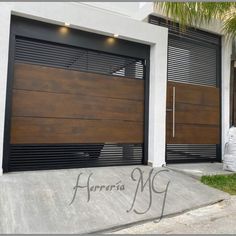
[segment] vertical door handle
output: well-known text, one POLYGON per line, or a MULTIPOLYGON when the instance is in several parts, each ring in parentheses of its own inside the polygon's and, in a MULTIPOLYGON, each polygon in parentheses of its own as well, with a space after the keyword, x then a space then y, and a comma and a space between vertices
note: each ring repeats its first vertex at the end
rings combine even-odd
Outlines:
POLYGON ((174 85, 173 87, 173 96, 172 111, 172 136, 174 139, 175 135, 175 116, 176 102, 176 89, 174 85))

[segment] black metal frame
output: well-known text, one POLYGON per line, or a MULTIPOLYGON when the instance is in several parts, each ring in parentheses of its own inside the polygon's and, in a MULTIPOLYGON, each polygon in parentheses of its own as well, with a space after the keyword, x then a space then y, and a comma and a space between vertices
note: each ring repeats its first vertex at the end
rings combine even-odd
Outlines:
MULTIPOLYGON (((184 163, 189 162, 187 163, 206 162, 221 162, 222 160, 222 90, 221 67, 222 63, 221 61, 222 49, 221 44, 222 46, 222 40, 221 36, 218 36, 218 41, 217 46, 218 44, 217 53, 217 73, 216 84, 220 91, 220 140, 220 144, 216 144, 216 158, 214 159, 204 159, 180 160, 176 160, 168 161, 167 158, 167 141, 166 144, 166 148, 165 159, 166 163, 184 163)), ((207 45, 215 48, 216 43, 210 42, 209 42, 205 39, 198 40, 194 37, 192 36, 188 37, 187 35, 182 35, 177 33, 170 30, 168 30, 168 37, 177 38, 181 37, 181 41, 191 42, 195 41, 196 44, 201 45, 207 45)), ((157 25, 161 23, 165 22, 167 28, 169 23, 170 24, 174 25, 173 24, 178 28, 179 24, 165 19, 163 18, 152 15, 149 15, 148 20, 149 23, 151 23, 153 19, 155 21, 157 25)), ((214 36, 214 34, 203 31, 199 29, 191 28, 193 27, 187 27, 190 32, 198 32, 206 36, 214 36)), ((167 66, 167 71, 168 69, 168 64, 167 66)), ((168 84, 168 79, 167 82, 168 84)))
POLYGON ((222 36, 220 42, 217 52, 217 62, 218 66, 217 77, 217 87, 219 88, 220 92, 220 126, 220 142, 221 143, 217 144, 217 155, 216 160, 217 162, 221 162, 222 160, 222 36))
POLYGON ((231 60, 231 67, 230 84, 230 125, 232 126, 236 126, 235 119, 236 119, 235 114, 234 108, 236 104, 235 103, 236 96, 234 90, 235 92, 236 80, 236 67, 235 69, 234 64, 235 60, 231 60))
POLYGON ((231 63, 230 83, 230 125, 232 126, 236 126, 235 118, 236 119, 234 112, 235 100, 235 92, 236 80, 236 67, 235 69, 234 65, 236 61, 236 43, 234 42, 232 46, 231 63))
POLYGON ((62 44, 84 48, 116 55, 120 55, 126 57, 131 57, 143 60, 145 63, 145 90, 144 103, 145 107, 144 118, 144 143, 143 164, 147 165, 148 159, 148 137, 149 115, 149 78, 150 56, 150 46, 138 43, 116 38, 112 45, 108 43, 109 36, 100 35, 93 33, 68 28, 69 33, 65 35, 61 34, 60 30, 63 26, 56 25, 33 20, 26 18, 15 16, 11 16, 11 28, 10 32, 9 55, 8 69, 7 86, 6 100, 5 117, 4 138, 3 165, 3 171, 8 172, 9 163, 10 147, 11 114, 12 100, 12 90, 14 74, 15 43, 16 36, 20 36, 30 38, 42 40, 54 43, 62 44))

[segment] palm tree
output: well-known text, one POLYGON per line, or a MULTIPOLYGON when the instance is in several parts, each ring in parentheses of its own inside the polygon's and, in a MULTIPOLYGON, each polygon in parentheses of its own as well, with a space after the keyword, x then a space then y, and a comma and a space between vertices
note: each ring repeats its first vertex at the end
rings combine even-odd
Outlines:
POLYGON ((232 37, 236 37, 236 2, 155 2, 155 7, 163 10, 166 15, 174 20, 179 22, 181 30, 184 30, 188 26, 197 27, 205 23, 210 23, 214 19, 218 19, 223 22, 222 31, 224 31, 228 36, 232 37))

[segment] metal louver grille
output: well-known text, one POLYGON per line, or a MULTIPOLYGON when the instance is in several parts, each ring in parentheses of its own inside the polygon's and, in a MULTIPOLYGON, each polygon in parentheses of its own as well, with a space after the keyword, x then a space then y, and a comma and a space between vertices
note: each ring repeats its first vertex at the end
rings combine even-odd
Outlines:
POLYGON ((189 161, 194 160, 199 160, 197 161, 206 160, 215 160, 217 157, 217 152, 216 145, 208 145, 188 144, 168 144, 167 147, 167 151, 168 161, 180 161, 178 162, 189 160, 189 161))
POLYGON ((210 86, 217 87, 216 77, 217 79, 217 53, 215 48, 194 44, 195 43, 184 42, 178 39, 174 39, 170 38, 169 40, 168 53, 168 80, 171 81, 188 83, 193 84, 210 86))
POLYGON ((16 37, 16 52, 15 59, 17 62, 21 62, 56 67, 73 70, 77 70, 86 71, 110 75, 120 76, 124 76, 137 79, 144 79, 144 67, 143 60, 121 56, 90 50, 80 48, 71 46, 52 43, 46 42, 45 41, 29 39, 20 37, 16 37))
POLYGON ((178 24, 166 20, 155 16, 150 16, 148 21, 152 24, 159 25, 165 27, 169 29, 168 62, 168 81, 180 82, 184 83, 208 86, 217 87, 218 74, 219 72, 217 57, 220 50, 220 46, 221 40, 220 36, 192 28, 188 28, 183 31, 180 30, 178 24))
POLYGON ((200 40, 211 44, 219 45, 220 43, 220 36, 206 32, 193 28, 187 28, 182 31, 179 28, 179 27, 178 23, 174 23, 165 19, 154 16, 150 16, 149 21, 152 25, 153 24, 165 27, 169 29, 169 35, 182 37, 180 38, 186 38, 198 41, 200 40))
POLYGON ((29 145, 11 145, 11 156, 9 166, 9 171, 37 170, 50 169, 71 168, 86 167, 101 166, 124 165, 137 165, 142 164, 143 149, 143 145, 139 144, 78 144, 40 145, 35 145, 31 144, 29 145))

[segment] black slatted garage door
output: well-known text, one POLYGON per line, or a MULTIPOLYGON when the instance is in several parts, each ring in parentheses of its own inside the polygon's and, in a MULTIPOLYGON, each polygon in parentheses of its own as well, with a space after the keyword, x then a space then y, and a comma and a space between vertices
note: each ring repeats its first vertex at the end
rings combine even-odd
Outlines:
MULTIPOLYGON (((122 165, 144 164, 144 138, 145 134, 144 125, 146 66, 147 60, 143 57, 136 57, 101 51, 72 45, 68 45, 64 43, 48 41, 42 38, 12 33, 14 41, 14 55, 12 68, 14 69, 11 91, 11 101, 9 149, 8 155, 5 159, 4 171, 34 170, 99 166, 122 165)), ((119 53, 118 39, 104 37, 105 48, 118 47, 115 51, 119 53)), ((13 27, 13 31, 21 32, 19 27, 13 27)), ((61 34, 55 36, 56 41, 60 41, 61 34)), ((149 49, 145 46, 145 49, 149 55, 149 49)), ((79 36, 84 32, 78 32, 79 36)), ((96 39, 92 40, 96 43, 96 39)))

